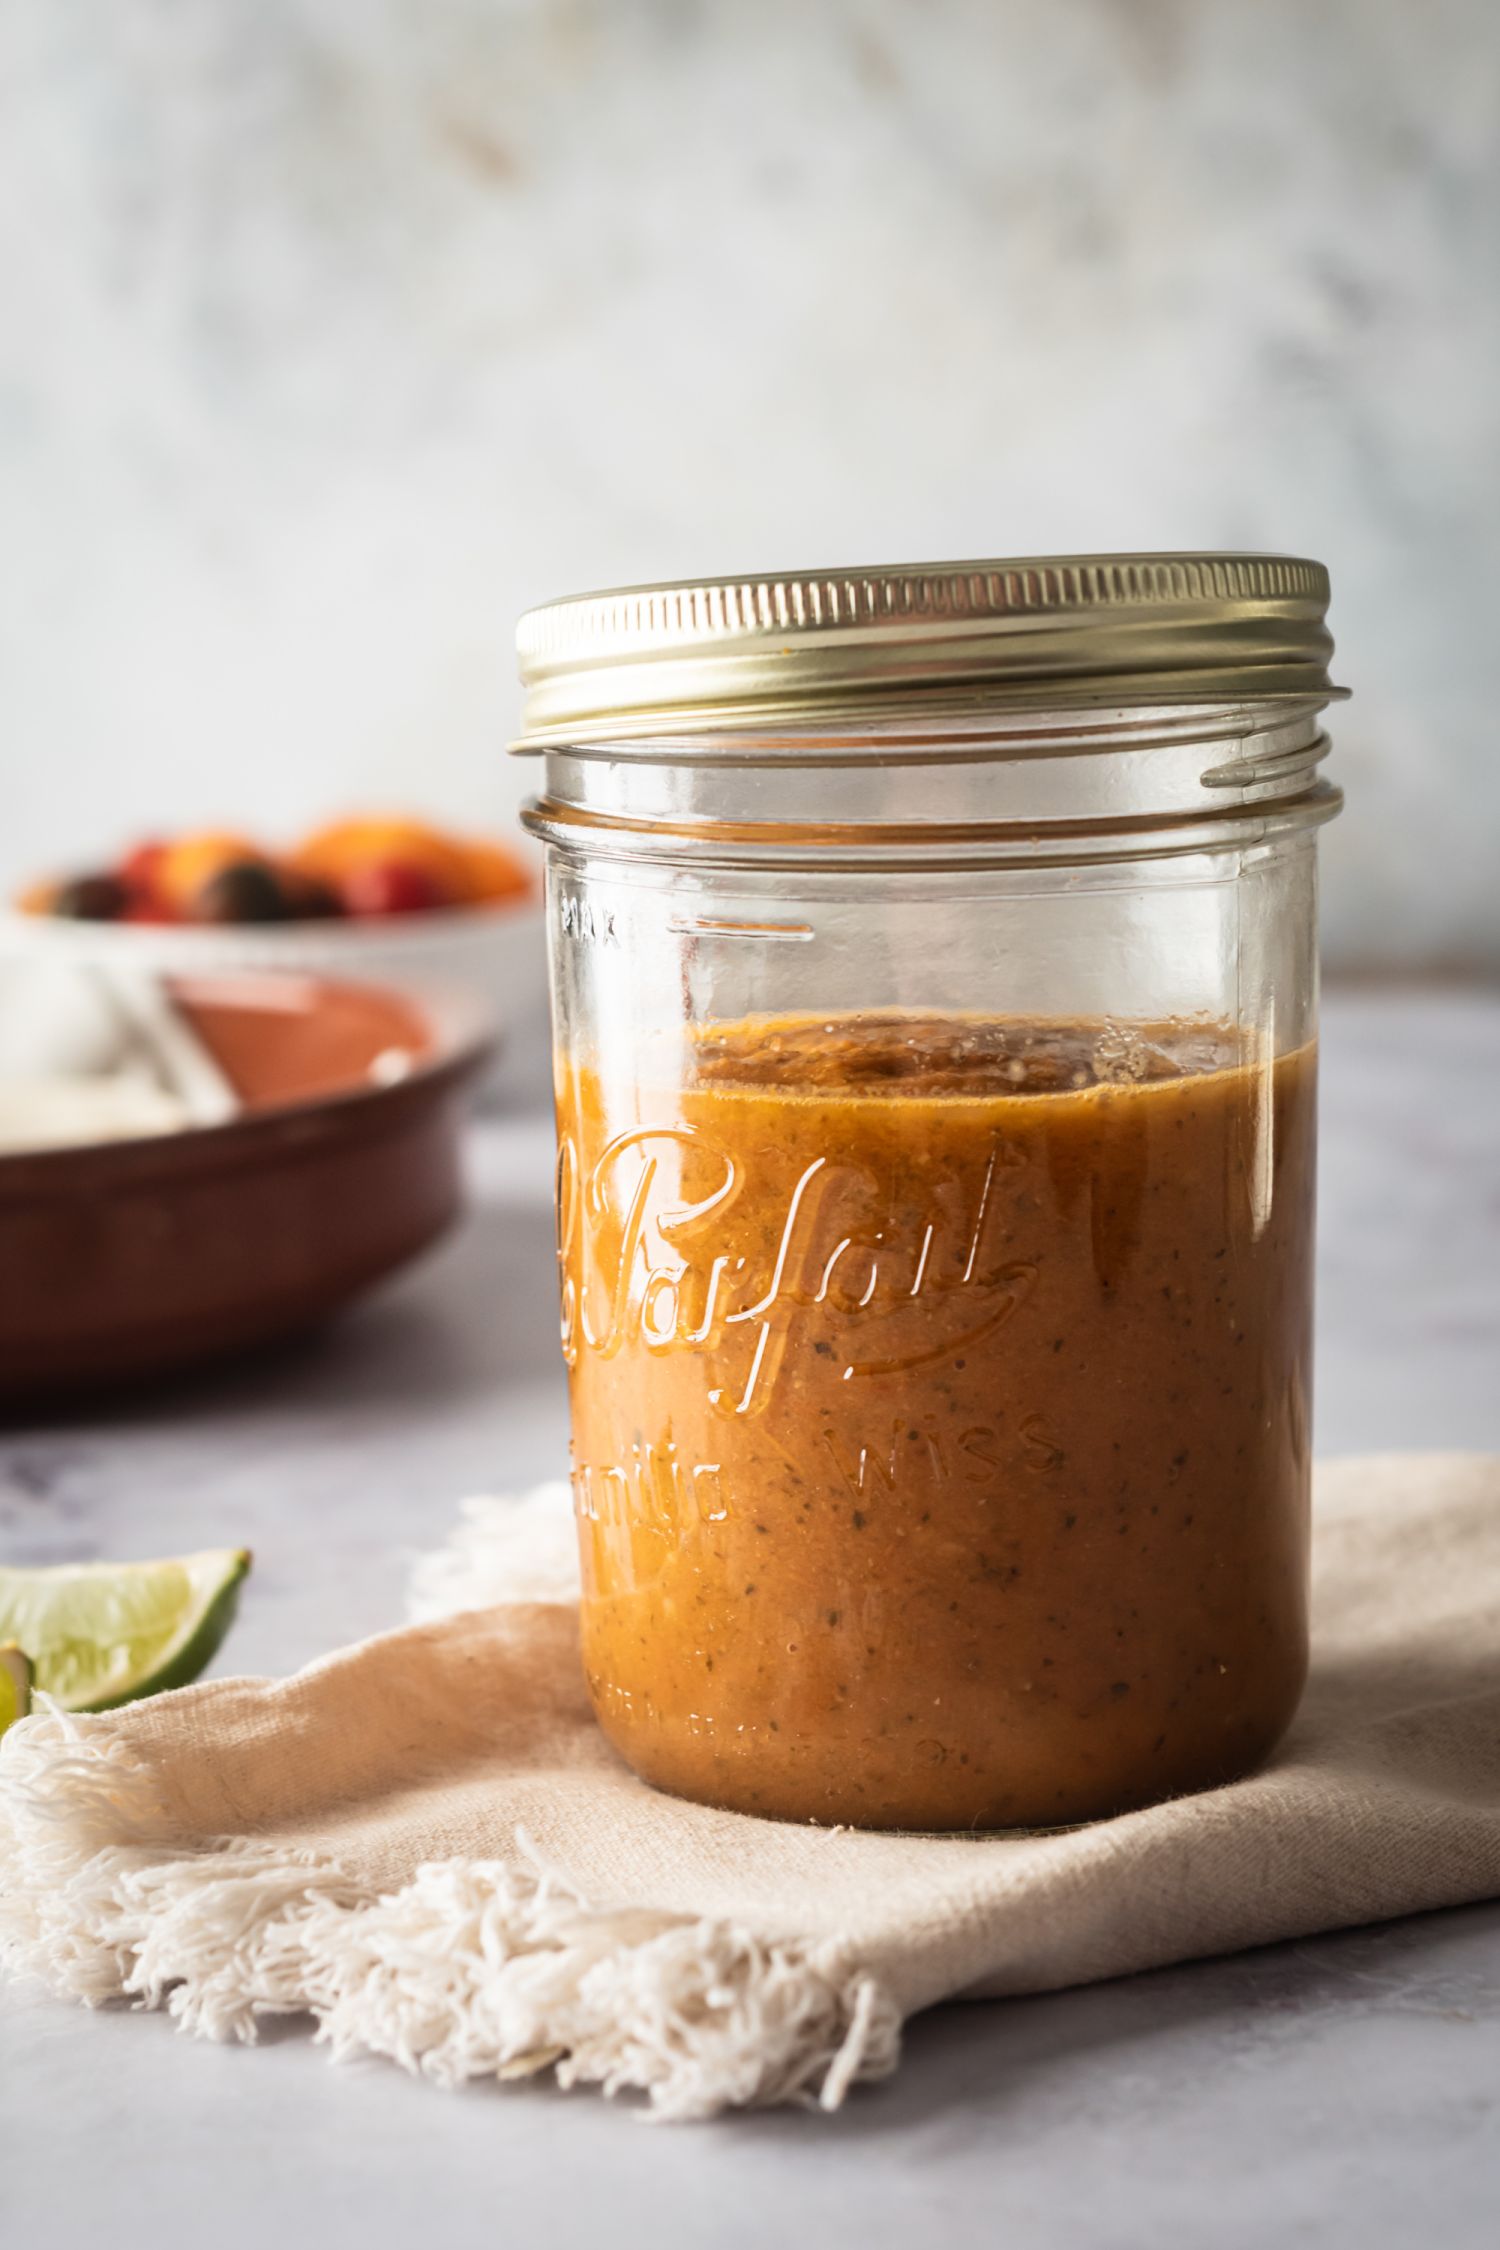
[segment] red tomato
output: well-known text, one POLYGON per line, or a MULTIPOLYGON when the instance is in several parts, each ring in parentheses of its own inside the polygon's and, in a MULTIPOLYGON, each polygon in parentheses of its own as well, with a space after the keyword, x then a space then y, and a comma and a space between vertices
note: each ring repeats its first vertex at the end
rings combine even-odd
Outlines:
POLYGON ((175 912, 168 910, 160 887, 162 864, 169 847, 163 840, 147 840, 133 847, 119 863, 118 874, 130 895, 131 906, 125 918, 137 920, 176 920, 175 912))
POLYGON ((346 911, 353 916, 373 917, 425 912, 449 903, 439 883, 423 865, 393 858, 372 861, 346 870, 337 886, 346 911))

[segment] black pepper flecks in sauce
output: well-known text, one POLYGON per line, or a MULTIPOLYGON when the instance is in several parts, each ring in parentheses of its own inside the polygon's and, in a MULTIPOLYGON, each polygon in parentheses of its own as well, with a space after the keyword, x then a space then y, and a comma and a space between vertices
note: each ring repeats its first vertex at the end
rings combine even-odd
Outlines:
POLYGON ((1262 1758, 1288 1723, 1304 1678, 1315 1053, 1259 1062, 1224 1028, 889 1017, 751 1020, 700 1036, 685 1085, 655 1092, 566 1068, 560 1077, 560 1226, 588 1677, 605 1732, 658 1785, 720 1805, 833 1822, 948 1828, 1073 1821, 1225 1780, 1262 1758))

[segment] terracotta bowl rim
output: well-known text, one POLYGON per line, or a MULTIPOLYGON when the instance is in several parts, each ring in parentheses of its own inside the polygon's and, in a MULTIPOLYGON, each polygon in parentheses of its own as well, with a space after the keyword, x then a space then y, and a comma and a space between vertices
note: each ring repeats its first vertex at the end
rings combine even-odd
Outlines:
MULTIPOLYGON (((37 1189, 55 1188, 70 1169, 89 1174, 90 1184, 104 1185, 112 1173, 133 1181, 161 1173, 212 1171, 221 1158, 231 1166, 262 1141, 355 1109, 374 1111, 475 1078, 494 1057, 502 1036, 492 1021, 477 1020, 444 1027, 441 1006, 422 1006, 398 988, 364 986, 337 978, 301 975, 298 979, 331 988, 379 990, 421 1015, 430 1044, 402 1076, 384 1081, 363 1080, 328 1092, 265 1105, 217 1123, 191 1125, 166 1131, 0 1153, 0 1203, 15 1202, 34 1183, 37 1189)), ((236 982, 283 982, 273 971, 237 970, 225 973, 236 982)), ((195 982, 196 972, 179 981, 195 982)))

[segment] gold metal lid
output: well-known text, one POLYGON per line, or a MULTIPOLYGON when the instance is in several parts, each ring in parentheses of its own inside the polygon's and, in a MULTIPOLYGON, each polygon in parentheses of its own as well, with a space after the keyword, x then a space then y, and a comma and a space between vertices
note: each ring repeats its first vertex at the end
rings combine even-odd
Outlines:
POLYGON ((979 713, 986 708, 1289 701, 1320 704, 1342 694, 1329 680, 1328 572, 1316 561, 1275 555, 1187 553, 1044 557, 776 574, 627 588, 566 598, 527 612, 517 627, 525 728, 514 749, 750 730, 832 730, 851 723, 979 713))

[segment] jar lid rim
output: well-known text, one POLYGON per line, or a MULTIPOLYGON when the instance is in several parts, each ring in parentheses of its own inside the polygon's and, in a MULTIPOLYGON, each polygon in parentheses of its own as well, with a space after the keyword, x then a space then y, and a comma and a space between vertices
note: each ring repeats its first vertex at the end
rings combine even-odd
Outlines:
POLYGON ((517 649, 526 707, 516 750, 704 731, 734 733, 792 721, 807 725, 994 706, 1331 699, 1328 571, 1315 560, 1278 554, 1223 552, 1143 552, 1000 559, 759 574, 632 586, 570 596, 529 610, 518 622, 517 649))

